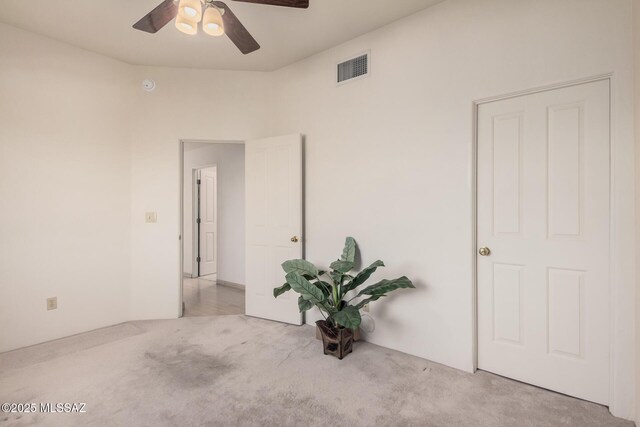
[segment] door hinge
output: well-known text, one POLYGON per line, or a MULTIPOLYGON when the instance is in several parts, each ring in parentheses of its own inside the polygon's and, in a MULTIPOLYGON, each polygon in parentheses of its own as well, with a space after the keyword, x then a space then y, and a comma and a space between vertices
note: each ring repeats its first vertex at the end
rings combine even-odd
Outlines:
POLYGON ((197 224, 200 224, 201 223, 201 219, 199 218, 197 218, 197 224))
POLYGON ((201 185, 201 181, 199 178, 197 181, 197 185, 201 185))
POLYGON ((197 257, 196 260, 199 264, 201 261, 201 257, 197 257))

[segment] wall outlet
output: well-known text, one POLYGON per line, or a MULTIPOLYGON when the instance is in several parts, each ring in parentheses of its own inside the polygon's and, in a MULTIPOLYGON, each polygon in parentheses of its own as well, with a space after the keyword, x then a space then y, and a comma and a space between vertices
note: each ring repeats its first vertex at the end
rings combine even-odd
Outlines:
POLYGON ((148 223, 156 223, 157 221, 157 213, 155 212, 147 212, 145 215, 145 222, 148 223))
POLYGON ((57 309, 57 297, 53 297, 51 298, 47 298, 46 302, 47 304, 47 310, 53 310, 57 309))
POLYGON ((366 304, 363 308, 363 311, 367 313, 371 312, 370 311, 370 304, 366 304))

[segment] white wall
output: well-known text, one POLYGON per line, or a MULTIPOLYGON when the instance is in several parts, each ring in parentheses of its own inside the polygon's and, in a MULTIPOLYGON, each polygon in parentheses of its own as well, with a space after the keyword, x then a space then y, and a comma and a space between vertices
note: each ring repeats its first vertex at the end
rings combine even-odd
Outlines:
POLYGON ((217 165, 218 213, 218 221, 217 225, 218 251, 217 279, 223 281, 245 285, 245 225, 244 221, 245 191, 245 167, 244 144, 232 143, 195 144, 186 142, 185 146, 184 159, 184 223, 183 230, 184 252, 183 271, 189 275, 193 272, 193 170, 201 167, 217 165))
POLYGON ((128 124, 133 74, 129 66, 101 56, 0 24, 0 352, 129 320, 130 214, 130 136, 128 124), (46 298, 58 296, 58 310, 46 311, 46 298))
MULTIPOLYGON (((640 241, 640 212, 639 208, 640 194, 640 0, 633 0, 633 27, 634 61, 635 93, 635 129, 636 153, 636 246, 640 241)), ((640 426, 640 392, 640 313, 637 309, 640 305, 640 276, 637 276, 636 297, 636 320, 635 324, 636 338, 635 354, 636 358, 636 419, 636 425, 640 426)), ((640 250, 636 249, 636 265, 640 265, 640 250)))
POLYGON ((378 328, 368 338, 375 343, 469 371, 473 369, 472 214, 471 166, 472 160, 472 101, 487 97, 614 72, 614 103, 615 231, 615 338, 613 383, 617 393, 611 408, 617 415, 633 416, 634 400, 633 360, 634 274, 634 236, 627 231, 633 227, 633 181, 631 4, 629 0, 450 0, 306 60, 273 73, 273 134, 306 133, 306 258, 325 266, 339 255, 344 236, 351 235, 359 241, 365 265, 380 257, 388 266, 379 278, 406 274, 417 282, 418 290, 401 292, 371 306, 378 328), (371 77, 343 86, 335 86, 335 64, 341 59, 371 49, 371 77))
POLYGON ((138 90, 135 95, 134 112, 132 118, 132 205, 131 216, 132 238, 131 244, 132 260, 131 311, 133 319, 169 318, 179 316, 180 282, 182 274, 179 236, 182 228, 180 214, 180 140, 201 140, 242 141, 262 137, 269 134, 269 117, 267 105, 267 74, 254 72, 237 72, 145 67, 136 67, 135 72, 137 82, 149 77, 157 82, 156 92, 148 93, 138 90), (143 217, 148 210, 158 212, 158 223, 146 224, 143 217))

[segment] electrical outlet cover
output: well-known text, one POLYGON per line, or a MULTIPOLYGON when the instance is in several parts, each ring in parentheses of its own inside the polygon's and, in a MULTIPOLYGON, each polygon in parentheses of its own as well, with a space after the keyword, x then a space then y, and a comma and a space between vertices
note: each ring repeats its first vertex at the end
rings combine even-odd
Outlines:
POLYGON ((155 212, 147 212, 145 215, 145 222, 148 223, 156 223, 157 221, 157 213, 155 212))
POLYGON ((57 297, 53 297, 51 298, 47 298, 47 310, 53 310, 57 309, 57 297))

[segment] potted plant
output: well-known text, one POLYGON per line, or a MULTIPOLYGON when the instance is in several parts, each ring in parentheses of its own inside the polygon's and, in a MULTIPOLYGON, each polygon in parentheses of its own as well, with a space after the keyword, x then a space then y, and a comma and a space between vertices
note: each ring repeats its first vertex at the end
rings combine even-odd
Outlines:
POLYGON ((286 274, 286 283, 273 290, 275 299, 291 289, 299 294, 298 303, 300 312, 306 312, 316 305, 325 319, 316 323, 322 335, 324 349, 324 353, 334 355, 341 359, 352 351, 353 337, 354 331, 359 328, 361 321, 360 311, 364 306, 385 296, 392 291, 403 288, 416 288, 406 276, 391 280, 383 280, 357 291, 379 267, 385 267, 380 259, 358 273, 351 273, 355 265, 356 241, 351 237, 347 237, 344 249, 340 259, 331 263, 329 272, 320 270, 313 264, 305 260, 298 259, 286 261, 281 265, 286 274))

